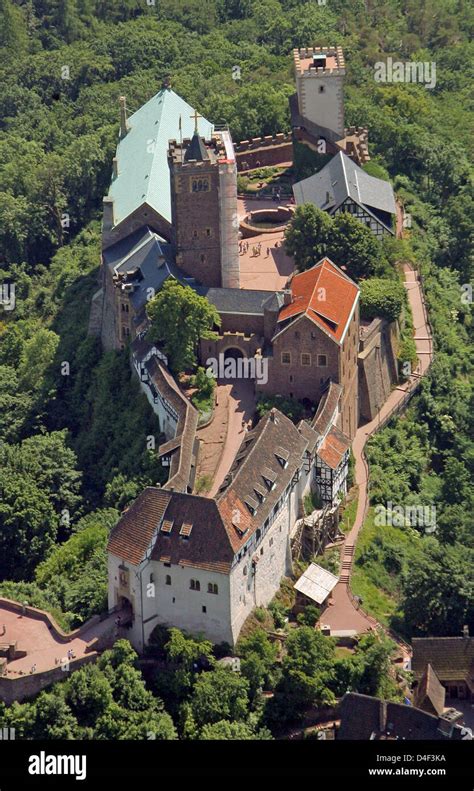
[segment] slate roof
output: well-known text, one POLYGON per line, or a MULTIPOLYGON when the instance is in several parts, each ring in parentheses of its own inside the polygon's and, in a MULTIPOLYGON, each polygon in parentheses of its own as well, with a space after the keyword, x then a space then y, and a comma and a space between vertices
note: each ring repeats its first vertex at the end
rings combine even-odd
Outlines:
POLYGON ((463 738, 461 728, 411 705, 387 702, 370 696, 350 692, 344 695, 339 707, 341 722, 337 735, 338 739, 346 740, 391 739, 422 740, 442 740, 447 738, 458 739, 463 738))
POLYGON ((321 438, 317 431, 313 429, 307 421, 301 420, 297 427, 298 430, 307 442, 307 447, 306 449, 309 454, 313 453, 321 438))
POLYGON ((183 158, 186 162, 191 161, 208 161, 210 157, 204 141, 195 131, 183 158))
POLYGON ((431 713, 436 712, 436 714, 441 715, 444 709, 446 692, 436 675, 431 665, 428 664, 415 692, 414 701, 416 706, 431 713))
POLYGON ((155 560, 184 565, 190 565, 224 573, 229 573, 233 557, 233 552, 224 526, 214 500, 176 492, 168 492, 156 487, 147 487, 138 497, 121 517, 113 529, 109 540, 108 551, 136 566, 140 563, 154 536, 151 558, 155 560), (180 532, 183 524, 189 524, 193 527, 187 539, 180 532), (165 534, 160 528, 164 520, 171 524, 171 530, 165 534), (208 549, 212 546, 212 554, 208 549))
POLYGON ((304 314, 340 345, 343 341, 346 329, 360 294, 358 286, 333 263, 330 259, 324 258, 310 269, 294 275, 290 285, 292 299, 291 303, 281 308, 278 319, 279 324, 298 317, 304 314))
POLYGON ((274 409, 262 418, 254 429, 247 433, 237 454, 230 471, 217 495, 218 508, 227 527, 233 548, 236 552, 264 522, 301 465, 307 442, 290 420, 278 410, 274 409), (288 453, 288 460, 284 468, 278 459, 275 451, 280 447, 288 453), (254 486, 263 486, 267 493, 264 502, 260 502, 254 486), (245 503, 255 501, 257 506, 256 513, 252 514, 245 503), (236 511, 240 512, 239 529, 233 525, 236 511), (275 485, 272 490, 267 483, 274 481, 275 485))
POLYGON ((146 225, 103 251, 103 262, 109 269, 118 274, 136 271, 134 276, 126 277, 124 282, 134 283, 134 290, 129 296, 136 313, 147 303, 150 287, 158 292, 168 277, 172 277, 184 283, 186 282, 182 273, 176 266, 173 261, 170 245, 163 240, 146 225))
POLYGON ((318 457, 322 459, 330 468, 334 470, 338 468, 345 454, 350 447, 351 443, 350 439, 341 431, 337 427, 333 425, 318 449, 318 457))
MULTIPOLYGON (((154 209, 167 221, 171 222, 170 178, 167 158, 168 144, 171 139, 191 138, 194 132, 193 108, 179 96, 169 88, 164 88, 128 118, 129 131, 118 143, 116 155, 118 162, 118 176, 113 178, 108 195, 114 199, 114 220, 117 225, 145 202, 154 209)), ((199 123, 200 132, 206 139, 212 137, 213 125, 201 116, 199 123)))
POLYGON ((208 288, 200 286, 194 288, 201 296, 205 296, 216 308, 219 313, 245 314, 248 315, 263 315, 266 302, 276 295, 274 292, 242 289, 234 288, 208 288))
POLYGON ((392 186, 389 182, 369 175, 344 153, 339 151, 320 171, 292 186, 295 199, 297 205, 311 203, 322 209, 332 213, 348 198, 369 210, 373 209, 390 214, 396 214, 395 200, 392 186))
POLYGON ((420 680, 428 664, 430 664, 441 682, 458 681, 465 681, 469 686, 474 691, 474 637, 463 637, 443 637, 413 638, 412 643, 413 650, 412 669, 416 680, 420 680))

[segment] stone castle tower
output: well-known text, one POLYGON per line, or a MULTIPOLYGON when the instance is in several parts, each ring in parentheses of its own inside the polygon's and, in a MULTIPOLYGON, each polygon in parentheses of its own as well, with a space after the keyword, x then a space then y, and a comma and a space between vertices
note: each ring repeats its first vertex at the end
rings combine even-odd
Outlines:
POLYGON ((240 288, 239 267, 237 201, 237 169, 231 137, 228 131, 214 132, 211 140, 207 141, 199 135, 198 116, 196 112, 194 136, 179 142, 171 140, 168 151, 168 162, 170 170, 172 225, 172 239, 178 267, 189 276, 209 287, 240 288))
POLYGON ((295 49, 293 53, 299 115, 312 126, 327 140, 331 142, 344 138, 344 106, 343 85, 345 73, 345 64, 342 47, 329 47, 327 48, 309 48, 295 49))

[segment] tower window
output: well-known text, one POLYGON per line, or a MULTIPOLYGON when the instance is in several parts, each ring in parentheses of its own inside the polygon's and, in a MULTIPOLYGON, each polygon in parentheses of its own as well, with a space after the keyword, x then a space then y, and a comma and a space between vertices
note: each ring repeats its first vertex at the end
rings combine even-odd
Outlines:
POLYGON ((281 355, 281 362, 283 365, 287 365, 291 364, 291 352, 282 352, 281 355))
POLYGON ((301 356, 301 365, 304 366, 310 366, 311 364, 311 354, 307 353, 302 353, 301 356))
POLYGON ((191 177, 191 192, 200 192, 209 191, 210 187, 208 178, 198 177, 191 177))
POLYGON ((205 254, 202 254, 201 253, 200 258, 201 263, 205 263, 206 259, 206 258, 205 254))
POLYGON ((319 367, 326 367, 327 365, 327 355, 323 354, 319 354, 321 355, 318 355, 318 363, 317 363, 319 367))
POLYGON ((207 613, 207 608, 204 604, 202 607, 202 611, 204 614, 207 613))
POLYGON ((320 85, 319 88, 319 93, 321 94, 325 93, 325 87, 324 85, 320 85))
POLYGON ((171 585, 171 577, 170 575, 166 575, 165 582, 166 585, 171 585))
POLYGON ((212 233, 211 228, 206 228, 205 230, 205 234, 207 237, 211 237, 212 233))
POLYGON ((193 238, 198 238, 198 232, 199 231, 195 230, 193 232, 193 238))

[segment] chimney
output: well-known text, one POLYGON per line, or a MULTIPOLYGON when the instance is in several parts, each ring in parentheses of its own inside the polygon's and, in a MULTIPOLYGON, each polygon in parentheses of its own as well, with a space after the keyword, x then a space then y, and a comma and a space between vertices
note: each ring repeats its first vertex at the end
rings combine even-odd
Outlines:
POLYGON ((117 157, 114 157, 112 162, 113 166, 113 177, 116 178, 118 177, 118 161, 117 157))
POLYGON ((283 292, 283 305, 286 306, 291 304, 293 300, 292 299, 292 294, 291 289, 284 289, 283 292))
POLYGON ((114 201, 112 197, 108 196, 103 198, 103 212, 102 231, 109 231, 113 228, 114 224, 114 201))
POLYGON ((469 638, 470 634, 469 633, 469 627, 466 623, 466 625, 463 625, 463 637, 465 638, 469 638))
POLYGON ((127 117, 126 98, 125 96, 119 96, 120 114, 120 137, 126 136, 128 129, 127 117))
POLYGON ((171 88, 171 79, 170 75, 166 75, 163 80, 162 83, 162 89, 166 89, 170 90, 171 88))

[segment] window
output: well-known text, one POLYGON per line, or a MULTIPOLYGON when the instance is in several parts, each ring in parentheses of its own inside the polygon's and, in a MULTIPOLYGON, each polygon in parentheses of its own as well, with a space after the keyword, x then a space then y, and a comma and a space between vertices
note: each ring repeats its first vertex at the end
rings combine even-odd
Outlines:
POLYGON ((206 259, 205 254, 201 254, 200 257, 200 261, 201 263, 205 263, 206 259))
POLYGON ((190 589, 193 590, 200 591, 200 582, 197 580, 191 579, 190 582, 190 589))
POLYGON ((260 551, 260 555, 263 555, 264 551, 263 547, 261 547, 260 551))
POLYGON ((209 179, 205 177, 191 177, 191 192, 200 192, 209 191, 210 188, 209 183, 209 179))
POLYGON ((171 568, 171 563, 169 562, 164 562, 164 566, 169 568, 170 566, 171 568))
POLYGON ((311 364, 311 354, 307 353, 302 353, 301 356, 301 365, 304 366, 310 366, 311 364))
POLYGON ((211 228, 206 228, 205 231, 205 233, 207 237, 211 237, 212 233, 211 228))
POLYGON ((299 331, 295 331, 294 336, 297 339, 301 338, 300 337, 300 333, 299 331))
POLYGON ((208 583, 208 593, 214 594, 217 595, 218 593, 218 585, 213 583, 208 583))
POLYGON ((327 365, 327 355, 323 354, 318 354, 318 361, 317 363, 319 367, 326 367, 327 365))
POLYGON ((283 365, 287 365, 291 364, 291 353, 289 352, 282 352, 281 355, 281 362, 283 365))
POLYGON ((122 312, 130 313, 129 312, 129 307, 128 303, 121 303, 121 308, 122 312))
POLYGON ((319 87, 319 93, 321 94, 325 93, 325 86, 321 85, 319 87))
POLYGON ((207 608, 204 604, 202 607, 202 612, 205 614, 207 612, 207 608))
POLYGON ((149 581, 150 583, 154 583, 155 581, 155 577, 153 573, 151 573, 149 577, 149 581))
POLYGON ((195 230, 193 232, 193 238, 198 238, 198 232, 199 231, 195 230))
POLYGON ((273 538, 274 537, 270 538, 269 542, 269 546, 272 546, 273 544, 273 538))
POLYGON ((165 582, 166 585, 171 585, 171 577, 170 575, 166 575, 165 582))
POLYGON ((293 383, 293 375, 289 375, 289 382, 292 383, 293 383))
POLYGON ((316 332, 312 331, 311 334, 311 339, 314 340, 316 339, 316 332))

